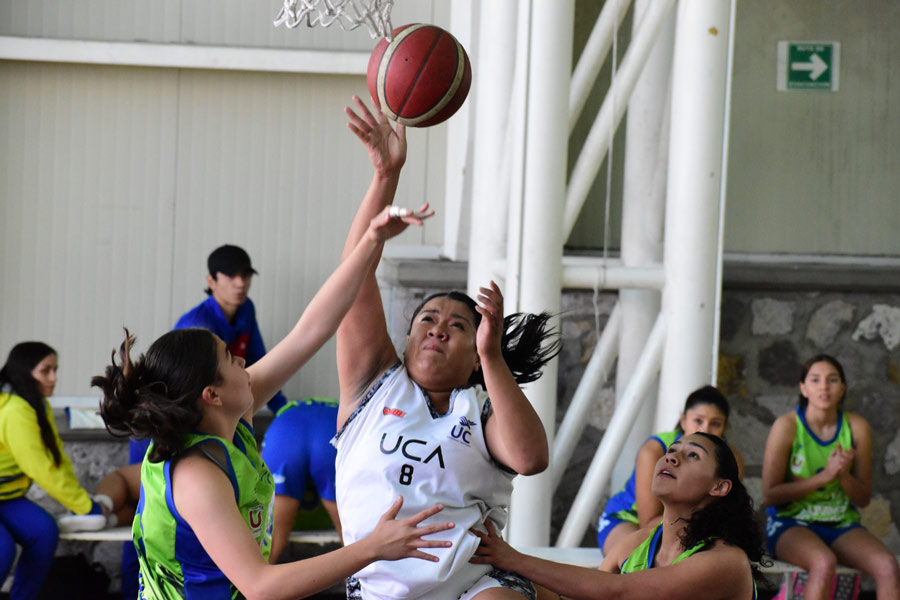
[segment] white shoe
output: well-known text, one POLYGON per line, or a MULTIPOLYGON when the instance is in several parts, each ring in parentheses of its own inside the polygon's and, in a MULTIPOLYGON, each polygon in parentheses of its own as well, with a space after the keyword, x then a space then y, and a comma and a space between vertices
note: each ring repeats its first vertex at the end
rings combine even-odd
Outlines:
POLYGON ((69 514, 58 518, 58 526, 61 533, 68 533, 80 531, 96 531, 104 529, 107 525, 107 518, 103 515, 95 515, 87 514, 83 515, 73 514, 69 514))

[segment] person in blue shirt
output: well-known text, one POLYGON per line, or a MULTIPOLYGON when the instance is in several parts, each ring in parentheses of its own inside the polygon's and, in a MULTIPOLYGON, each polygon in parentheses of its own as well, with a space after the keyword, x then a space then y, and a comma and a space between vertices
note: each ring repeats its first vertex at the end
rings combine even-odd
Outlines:
MULTIPOLYGON (((174 329, 197 327, 209 329, 225 342, 232 355, 243 358, 248 367, 264 356, 266 351, 256 319, 254 305, 248 296, 253 277, 258 272, 253 268, 249 255, 239 246, 227 244, 215 249, 208 257, 207 299, 181 316, 175 324, 174 329)), ((275 414, 287 401, 280 390, 267 405, 275 414)))
MULTIPOLYGON (((195 327, 208 329, 225 342, 228 350, 234 356, 244 359, 246 365, 251 366, 267 353, 256 319, 254 306, 248 295, 254 275, 258 274, 245 250, 237 245, 225 244, 212 251, 207 260, 208 272, 206 293, 208 297, 202 302, 182 315, 175 324, 174 330, 195 327)), ((132 439, 130 443, 129 464, 141 463, 150 441, 132 439)), ((276 414, 286 403, 284 395, 279 390, 266 405, 276 414)))

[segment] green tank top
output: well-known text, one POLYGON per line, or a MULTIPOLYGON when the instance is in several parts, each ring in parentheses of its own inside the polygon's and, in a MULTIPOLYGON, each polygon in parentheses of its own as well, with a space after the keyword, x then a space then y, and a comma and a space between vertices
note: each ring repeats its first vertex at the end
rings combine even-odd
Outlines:
MULTIPOLYGON (((209 599, 227 598, 242 599, 243 595, 231 584, 205 551, 191 528, 178 513, 174 505, 171 482, 172 460, 152 464, 145 456, 141 469, 141 498, 133 524, 133 537, 140 565, 140 598, 148 600, 179 600, 190 597, 209 599)), ((259 546, 262 556, 268 561, 271 545, 274 482, 258 451, 252 429, 241 420, 232 441, 206 434, 190 434, 186 441, 186 450, 202 444, 218 444, 222 447, 227 465, 211 458, 230 478, 239 510, 259 546)), ((222 455, 213 451, 212 456, 222 455)))
MULTIPOLYGON (((620 572, 624 574, 648 569, 652 567, 652 563, 655 557, 662 532, 662 524, 660 523, 655 527, 650 536, 646 539, 636 548, 631 553, 621 566, 620 572)), ((703 549, 711 542, 703 541, 679 555, 672 563, 673 565, 703 549)))
MULTIPOLYGON (((657 552, 662 533, 662 522, 655 527, 650 536, 646 539, 636 548, 632 552, 620 567, 620 573, 625 574, 650 569, 657 552)), ((714 540, 710 539, 701 542, 679 555, 671 564, 675 564, 708 547, 714 540)), ((753 600, 757 600, 757 586, 754 579, 753 586, 753 600)))
MULTIPOLYGON (((823 470, 832 451, 839 446, 848 449, 853 447, 852 433, 846 414, 839 412, 838 427, 833 439, 826 441, 820 440, 809 428, 805 418, 805 410, 798 406, 795 416, 795 433, 788 465, 790 480, 808 478, 823 470)), ((823 486, 800 499, 777 507, 776 515, 804 521, 821 522, 843 527, 860 520, 860 516, 836 478, 823 486)))

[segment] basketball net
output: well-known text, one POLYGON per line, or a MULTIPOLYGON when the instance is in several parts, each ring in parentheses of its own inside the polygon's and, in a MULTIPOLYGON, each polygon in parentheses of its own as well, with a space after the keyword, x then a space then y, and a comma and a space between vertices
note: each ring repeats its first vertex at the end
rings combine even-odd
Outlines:
POLYGON ((392 28, 390 14, 394 0, 284 0, 284 5, 274 21, 274 26, 284 25, 289 28, 295 28, 303 22, 309 27, 328 27, 336 22, 346 32, 365 24, 372 39, 384 37, 390 40, 392 36, 392 28))

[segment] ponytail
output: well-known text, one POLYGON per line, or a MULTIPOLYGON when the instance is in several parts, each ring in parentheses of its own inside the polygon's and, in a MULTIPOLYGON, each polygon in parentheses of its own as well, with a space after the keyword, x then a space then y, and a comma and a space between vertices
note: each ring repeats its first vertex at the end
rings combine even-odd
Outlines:
POLYGON ((176 330, 163 335, 135 362, 131 361, 130 350, 135 338, 126 330, 126 337, 119 349, 117 363, 114 351, 103 376, 94 376, 90 384, 103 390, 100 412, 109 433, 118 437, 134 437, 138 439, 151 439, 153 443, 149 456, 152 462, 168 460, 184 448, 185 436, 196 428, 203 415, 199 399, 205 386, 219 383, 217 345, 217 339, 210 331, 203 329, 188 329, 176 330))

